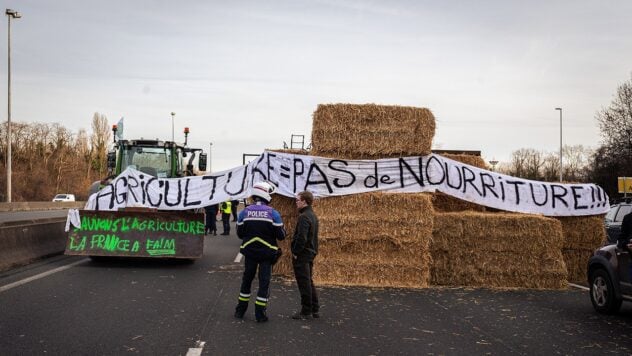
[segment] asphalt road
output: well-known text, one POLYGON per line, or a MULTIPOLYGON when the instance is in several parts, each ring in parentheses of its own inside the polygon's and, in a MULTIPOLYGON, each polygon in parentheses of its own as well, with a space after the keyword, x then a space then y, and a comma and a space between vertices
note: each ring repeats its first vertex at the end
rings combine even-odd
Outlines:
POLYGON ((461 289, 432 289, 417 290, 331 287, 321 288, 321 319, 297 321, 288 317, 299 307, 299 296, 294 282, 275 278, 272 285, 268 323, 256 324, 252 305, 243 321, 232 318, 244 263, 234 262, 240 240, 233 236, 207 237, 204 258, 193 263, 159 260, 116 260, 94 262, 84 258, 59 256, 0 274, 0 355, 183 355, 199 352, 206 355, 269 354, 306 355, 390 355, 394 354, 435 355, 493 354, 497 355, 568 354, 596 355, 632 353, 632 305, 625 304, 620 314, 613 316, 600 315, 593 311, 586 291, 575 289, 559 291, 461 289), (65 269, 26 283, 25 279, 57 268, 65 269))

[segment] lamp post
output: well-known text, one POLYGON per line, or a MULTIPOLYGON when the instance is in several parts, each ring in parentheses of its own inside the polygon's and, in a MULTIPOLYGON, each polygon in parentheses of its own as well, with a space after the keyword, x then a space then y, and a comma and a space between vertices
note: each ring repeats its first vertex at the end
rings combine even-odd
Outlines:
POLYGON ((559 111, 560 119, 560 150, 559 152, 560 170, 559 174, 560 178, 559 179, 561 183, 562 181, 562 173, 563 169, 562 164, 562 108, 556 108, 554 109, 559 111))
POLYGON ((174 135, 174 122, 175 112, 171 112, 172 122, 172 142, 175 142, 174 135))
POLYGON ((208 160, 208 172, 212 172, 212 148, 213 144, 214 143, 210 142, 208 160))
POLYGON ((7 157, 6 161, 7 179, 7 202, 11 203, 11 193, 12 189, 11 184, 12 167, 11 134, 11 18, 16 19, 21 18, 21 14, 14 10, 10 9, 6 9, 5 13, 8 17, 8 93, 8 103, 7 107, 8 111, 7 122, 7 157))
POLYGON ((492 166, 492 171, 495 171, 495 166, 500 162, 494 158, 490 161, 489 162, 492 166))

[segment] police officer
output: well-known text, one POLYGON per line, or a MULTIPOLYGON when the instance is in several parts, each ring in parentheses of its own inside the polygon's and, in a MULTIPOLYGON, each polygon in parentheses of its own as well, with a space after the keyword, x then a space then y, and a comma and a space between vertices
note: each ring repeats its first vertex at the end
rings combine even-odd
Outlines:
POLYGON ((255 317, 257 322, 268 322, 266 311, 268 300, 272 266, 280 254, 280 250, 277 245, 277 240, 285 239, 285 232, 280 213, 268 205, 271 199, 271 195, 274 191, 274 186, 265 182, 254 183, 251 193, 251 197, 253 204, 249 205, 239 213, 237 223, 237 234, 242 241, 240 252, 245 256, 245 267, 237 305, 234 316, 241 319, 247 310, 251 295, 251 284, 259 268, 259 287, 255 302, 255 317))
POLYGON ((223 226, 223 231, 220 235, 229 235, 230 231, 230 218, 232 210, 231 205, 231 201, 230 200, 223 202, 221 205, 222 218, 223 226))

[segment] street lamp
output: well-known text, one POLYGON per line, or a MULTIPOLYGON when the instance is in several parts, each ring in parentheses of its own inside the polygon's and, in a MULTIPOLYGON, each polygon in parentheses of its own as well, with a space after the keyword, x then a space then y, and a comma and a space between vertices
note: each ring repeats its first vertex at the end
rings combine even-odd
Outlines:
POLYGON ((214 143, 210 142, 209 151, 208 159, 208 163, 209 169, 208 167, 208 172, 212 172, 212 148, 213 144, 214 143))
POLYGON ((495 166, 500 162, 494 158, 490 161, 489 162, 492 166, 492 171, 495 171, 495 166))
POLYGON ((175 142, 174 135, 174 122, 175 112, 171 112, 172 122, 172 142, 175 142))
POLYGON ((11 163, 12 159, 11 144, 11 19, 21 18, 21 14, 14 10, 10 9, 6 9, 5 13, 8 17, 8 93, 8 103, 7 107, 8 111, 7 122, 7 158, 6 162, 7 176, 7 202, 10 203, 11 201, 11 182, 12 168, 11 163))
POLYGON ((561 183, 562 181, 562 108, 555 108, 555 110, 558 110, 560 115, 560 147, 559 156, 560 166, 560 170, 559 174, 560 178, 559 179, 561 183))

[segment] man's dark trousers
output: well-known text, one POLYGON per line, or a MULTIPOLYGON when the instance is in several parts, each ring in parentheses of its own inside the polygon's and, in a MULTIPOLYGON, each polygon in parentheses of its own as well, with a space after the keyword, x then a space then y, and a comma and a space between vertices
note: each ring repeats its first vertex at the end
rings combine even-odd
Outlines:
POLYGON ((300 259, 296 260, 293 260, 293 266, 294 272, 301 297, 301 312, 299 313, 306 315, 319 312, 319 303, 317 293, 313 281, 313 261, 305 261, 300 259))

